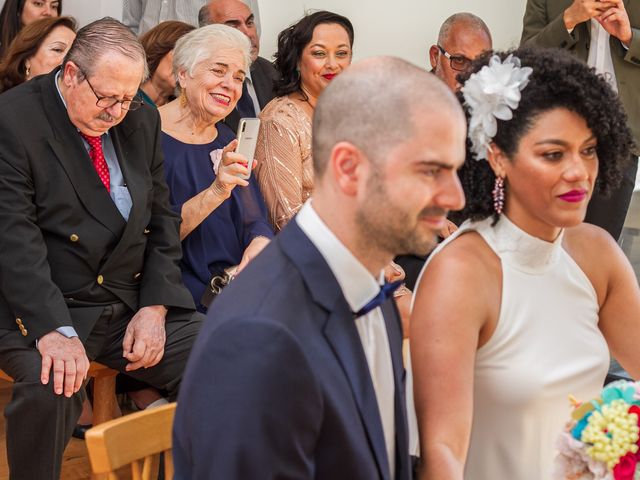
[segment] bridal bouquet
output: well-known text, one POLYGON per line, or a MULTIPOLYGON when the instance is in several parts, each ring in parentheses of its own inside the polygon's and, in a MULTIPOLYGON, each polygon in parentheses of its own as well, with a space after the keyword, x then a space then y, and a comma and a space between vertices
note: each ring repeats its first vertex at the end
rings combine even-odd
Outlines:
POLYGON ((555 460, 554 480, 640 480, 640 443, 639 439, 640 397, 640 382, 618 381, 605 386, 599 397, 583 404, 571 399, 575 407, 565 431, 560 434, 557 444, 558 454, 555 460))

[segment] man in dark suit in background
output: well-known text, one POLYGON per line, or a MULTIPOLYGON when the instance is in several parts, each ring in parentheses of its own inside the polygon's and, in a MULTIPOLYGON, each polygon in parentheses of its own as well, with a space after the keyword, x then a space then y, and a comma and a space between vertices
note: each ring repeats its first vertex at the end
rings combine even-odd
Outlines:
POLYGON ((627 0, 528 0, 523 21, 522 43, 540 46, 567 49, 605 76, 617 91, 627 114, 636 144, 636 148, 625 172, 621 185, 607 197, 595 192, 589 205, 585 221, 605 228, 617 241, 621 233, 634 188, 640 150, 640 2, 627 0))
POLYGON ((200 25, 216 23, 225 24, 241 31, 249 38, 251 45, 251 57, 252 63, 243 85, 243 93, 235 108, 227 117, 224 122, 235 132, 241 117, 256 117, 269 101, 274 98, 273 83, 277 76, 277 72, 270 61, 259 56, 260 41, 255 21, 254 14, 246 4, 239 0, 211 0, 202 8, 205 13, 200 15, 200 25))
MULTIPOLYGON (((442 80, 453 92, 457 92, 460 87, 456 77, 465 71, 474 59, 484 52, 492 49, 492 36, 485 22, 476 15, 466 12, 459 12, 448 17, 441 25, 436 43, 431 45, 429 49, 429 57, 432 73, 442 80)), ((398 256, 395 260, 405 271, 405 284, 409 289, 413 290, 427 257, 414 254, 398 256)), ((440 232, 440 238, 446 238, 457 229, 456 225, 450 221, 445 229, 440 232)))
POLYGON ((457 91, 460 87, 456 77, 470 67, 472 61, 481 54, 492 49, 492 36, 487 26, 483 20, 474 14, 466 12, 460 12, 452 15, 445 20, 441 26, 438 34, 437 43, 431 45, 429 49, 429 60, 433 73, 445 82, 452 91, 457 91))
POLYGON ((185 374, 174 425, 174 457, 177 479, 227 479, 281 478, 337 480, 410 479, 402 352, 402 328, 392 298, 393 284, 382 284, 384 266, 397 254, 412 251, 424 253, 433 246, 437 232, 445 225, 447 210, 463 208, 464 198, 456 173, 464 158, 466 124, 460 105, 446 86, 432 75, 400 59, 380 56, 353 66, 333 80, 320 97, 314 114, 313 137, 315 185, 313 197, 270 245, 220 295, 198 338, 185 374))
POLYGON ((0 95, 0 255, 0 367, 15 380, 12 400, 5 409, 8 459, 12 479, 43 480, 59 478, 63 451, 77 421, 85 394, 82 386, 91 360, 96 360, 176 396, 185 363, 201 321, 193 315, 192 297, 182 284, 178 264, 181 254, 178 230, 179 217, 170 210, 159 141, 159 117, 155 109, 141 104, 134 96, 147 71, 144 50, 129 28, 108 17, 81 28, 61 68, 0 95))

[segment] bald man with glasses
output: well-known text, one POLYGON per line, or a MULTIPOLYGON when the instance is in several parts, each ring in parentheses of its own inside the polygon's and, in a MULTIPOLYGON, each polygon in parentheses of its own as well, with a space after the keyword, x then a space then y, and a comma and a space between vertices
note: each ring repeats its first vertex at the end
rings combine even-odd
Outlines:
POLYGON ((432 72, 446 83, 452 91, 456 91, 460 86, 457 80, 457 75, 466 70, 473 59, 485 51, 492 49, 492 39, 489 29, 482 19, 470 13, 463 12, 454 14, 445 20, 440 29, 437 44, 432 45, 429 50, 429 56, 432 72))

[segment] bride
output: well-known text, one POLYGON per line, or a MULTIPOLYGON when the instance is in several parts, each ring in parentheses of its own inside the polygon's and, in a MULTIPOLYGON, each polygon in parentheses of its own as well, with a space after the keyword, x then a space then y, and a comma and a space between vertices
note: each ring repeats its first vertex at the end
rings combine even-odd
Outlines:
POLYGON ((551 478, 555 440, 569 415, 568 395, 587 400, 598 395, 608 369, 610 350, 633 377, 640 375, 640 291, 632 268, 615 241, 602 229, 582 222, 593 190, 608 191, 616 187, 633 142, 621 106, 605 80, 562 51, 521 49, 508 54, 486 55, 474 63, 462 90, 469 123, 470 152, 460 175, 468 201, 463 214, 470 220, 438 247, 421 274, 411 320, 411 356, 421 449, 420 479, 515 480, 545 480, 551 478))

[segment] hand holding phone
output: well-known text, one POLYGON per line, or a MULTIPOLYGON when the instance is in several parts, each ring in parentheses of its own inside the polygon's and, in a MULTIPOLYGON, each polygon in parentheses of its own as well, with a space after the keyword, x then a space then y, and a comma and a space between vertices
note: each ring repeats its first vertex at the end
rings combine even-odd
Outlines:
POLYGON ((240 177, 246 180, 250 177, 253 166, 255 152, 257 141, 260 122, 259 118, 242 118, 239 123, 238 127, 237 136, 238 143, 235 152, 243 155, 248 160, 248 175, 240 177))

